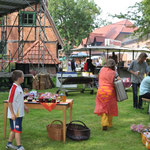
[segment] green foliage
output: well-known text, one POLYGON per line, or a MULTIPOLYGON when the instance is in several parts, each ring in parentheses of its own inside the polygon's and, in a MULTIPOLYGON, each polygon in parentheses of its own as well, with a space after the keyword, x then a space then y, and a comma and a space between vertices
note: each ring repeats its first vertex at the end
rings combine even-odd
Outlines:
POLYGON ((66 49, 67 49, 71 48, 69 46, 73 47, 75 44, 76 46, 80 44, 82 39, 87 37, 90 32, 95 28, 95 24, 94 22, 96 18, 96 16, 100 14, 100 8, 95 4, 93 0, 49 0, 49 10, 60 33, 62 37, 66 42, 66 49))
POLYGON ((105 58, 103 56, 102 61, 102 66, 105 65, 106 61, 105 63, 105 58))
POLYGON ((0 26, 3 26, 4 24, 4 17, 0 17, 0 26))
POLYGON ((119 15, 115 15, 115 17, 126 19, 132 20, 134 22, 135 26, 139 27, 138 28, 135 32, 135 36, 136 35, 141 38, 144 36, 148 36, 149 33, 150 35, 150 24, 149 26, 150 22, 150 1, 148 0, 144 0, 141 2, 137 3, 133 6, 130 6, 127 13, 125 14, 120 13, 119 15))
POLYGON ((56 86, 56 77, 52 77, 51 79, 54 84, 55 88, 56 86))
POLYGON ((72 52, 69 50, 72 48, 71 44, 70 44, 66 41, 64 42, 65 46, 64 44, 63 51, 64 51, 67 58, 68 60, 68 58, 72 52))
MULTIPOLYGON (((54 119, 62 120, 63 116, 62 111, 57 110, 53 110, 49 112, 46 110, 42 110, 30 109, 28 114, 26 114, 23 120, 23 132, 21 135, 21 142, 25 149, 30 150, 84 150, 142 150, 146 150, 145 146, 142 144, 141 137, 139 133, 132 132, 130 129, 131 124, 139 124, 141 123, 145 125, 149 124, 149 117, 147 113, 147 107, 149 106, 144 104, 144 110, 134 109, 133 108, 132 92, 131 89, 128 91, 128 95, 129 99, 118 103, 119 116, 113 118, 113 127, 106 131, 102 131, 100 123, 100 117, 96 116, 94 112, 96 97, 96 89, 92 96, 88 90, 84 93, 76 93, 74 92, 69 94, 68 98, 74 100, 72 116, 72 120, 80 120, 84 122, 91 130, 91 135, 89 140, 85 141, 73 141, 67 138, 66 143, 55 141, 49 140, 46 129, 46 125, 50 124, 54 119)), ((4 111, 3 100, 6 100, 8 97, 8 92, 0 92, 0 111, 1 109, 0 118, 0 130, 1 132, 0 137, 1 141, 0 146, 0 150, 4 150, 6 144, 8 140, 8 136, 10 131, 9 124, 9 120, 7 120, 7 135, 6 133, 7 138, 3 140, 3 124, 4 120, 3 119, 4 111)), ((41 92, 45 92, 47 91, 55 93, 57 88, 52 89, 40 91, 41 92)), ((69 121, 69 110, 67 110, 67 124, 69 121)), ((17 145, 15 142, 13 144, 17 145)))

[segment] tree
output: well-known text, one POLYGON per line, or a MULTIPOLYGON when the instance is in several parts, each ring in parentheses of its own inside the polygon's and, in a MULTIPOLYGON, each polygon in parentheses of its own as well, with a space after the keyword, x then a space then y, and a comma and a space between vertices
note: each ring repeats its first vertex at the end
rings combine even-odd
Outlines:
POLYGON ((134 6, 130 6, 128 12, 125 14, 120 13, 119 15, 115 15, 115 17, 121 18, 128 19, 134 22, 135 26, 139 27, 138 28, 135 32, 135 36, 136 35, 140 38, 147 36, 150 34, 150 0, 143 0, 142 2, 138 3, 137 2, 134 6))
POLYGON ((96 16, 100 14, 100 10, 101 10, 94 2, 93 0, 89 1, 90 0, 49 0, 49 10, 59 31, 66 44, 65 48, 67 49, 71 47, 72 48, 75 44, 76 46, 80 44, 82 39, 88 36, 89 33, 95 28, 95 24, 94 22, 96 18, 96 16))

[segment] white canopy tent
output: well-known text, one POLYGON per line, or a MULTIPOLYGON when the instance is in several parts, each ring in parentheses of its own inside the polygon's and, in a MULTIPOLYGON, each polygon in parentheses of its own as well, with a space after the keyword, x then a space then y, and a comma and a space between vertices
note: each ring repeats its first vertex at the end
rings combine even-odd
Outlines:
POLYGON ((110 52, 117 52, 119 53, 119 57, 120 59, 120 55, 122 52, 124 56, 124 54, 127 55, 123 57, 124 60, 126 56, 127 59, 125 60, 132 60, 136 59, 141 52, 143 52, 147 53, 147 54, 150 59, 150 50, 147 48, 132 48, 122 47, 106 46, 89 46, 85 47, 72 49, 72 52, 76 51, 77 52, 85 51, 89 53, 89 57, 91 58, 92 54, 92 52, 106 52, 107 54, 107 59, 110 52))

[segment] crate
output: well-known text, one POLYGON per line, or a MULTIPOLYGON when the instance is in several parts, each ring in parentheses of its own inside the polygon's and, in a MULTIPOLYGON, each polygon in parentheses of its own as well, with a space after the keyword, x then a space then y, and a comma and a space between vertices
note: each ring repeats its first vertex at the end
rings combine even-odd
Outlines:
POLYGON ((150 150, 150 140, 148 139, 147 138, 142 132, 141 134, 142 142, 148 150, 149 148, 150 150))

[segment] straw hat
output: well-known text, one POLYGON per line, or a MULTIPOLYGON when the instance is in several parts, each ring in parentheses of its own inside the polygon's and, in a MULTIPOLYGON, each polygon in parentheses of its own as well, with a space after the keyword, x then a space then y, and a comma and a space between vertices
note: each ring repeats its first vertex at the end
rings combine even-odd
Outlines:
POLYGON ((114 60, 112 59, 108 59, 106 63, 105 67, 109 67, 110 68, 115 66, 116 64, 114 60))

